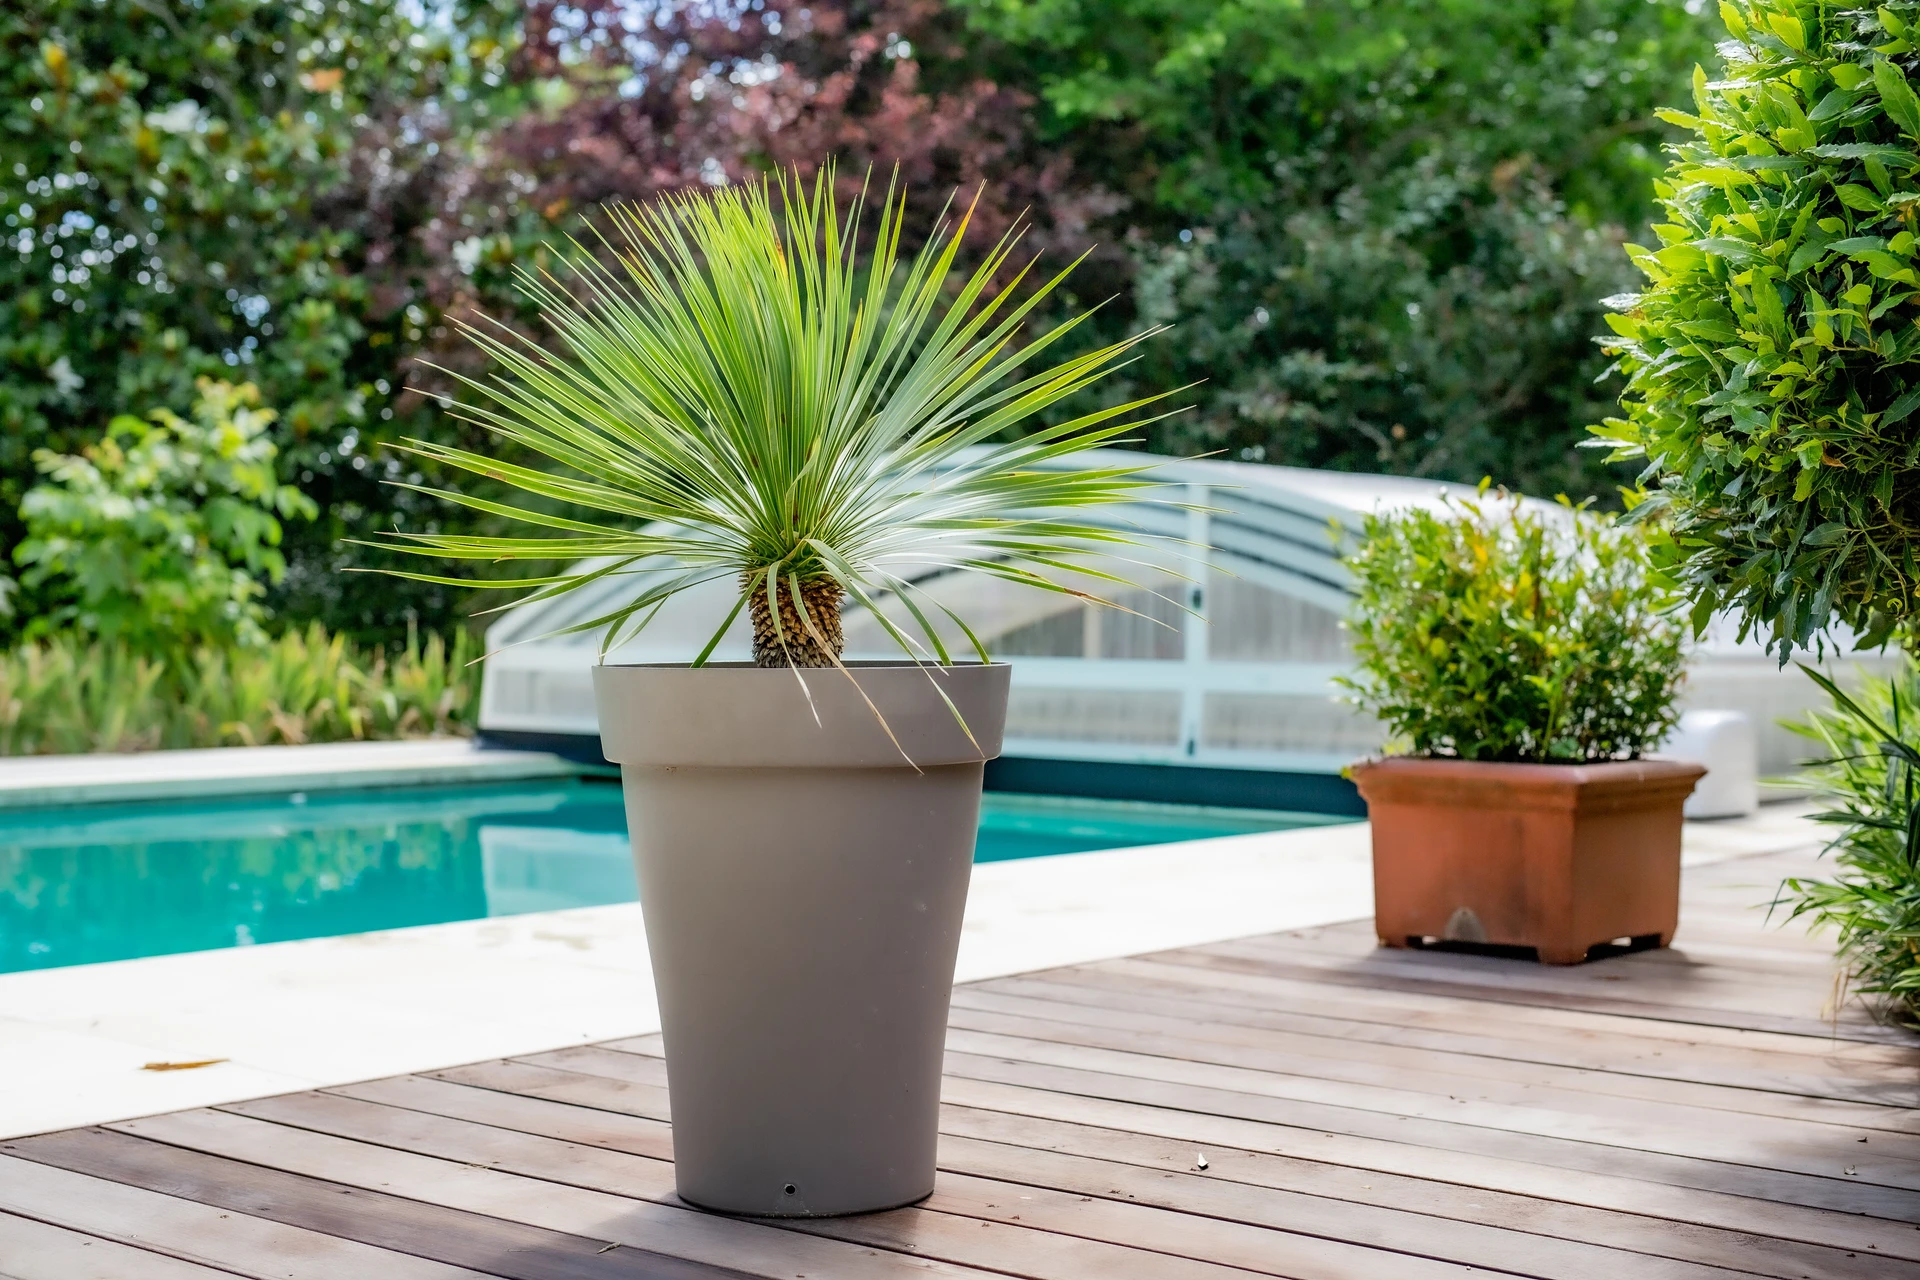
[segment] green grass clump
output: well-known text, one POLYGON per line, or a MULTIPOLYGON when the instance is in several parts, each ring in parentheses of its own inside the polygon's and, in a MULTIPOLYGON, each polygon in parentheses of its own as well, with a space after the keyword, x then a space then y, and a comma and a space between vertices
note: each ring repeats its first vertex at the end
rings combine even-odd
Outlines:
POLYGON ((414 637, 397 653, 361 648, 315 623, 256 646, 203 648, 178 654, 151 654, 114 642, 59 635, 0 654, 0 756, 424 737, 468 733, 477 706, 479 682, 473 643, 463 631, 450 644, 437 635, 414 637))
POLYGON ((1839 829, 1827 848, 1839 870, 1832 879, 1792 878, 1783 883, 1782 896, 1793 918, 1804 917, 1834 929, 1853 990, 1878 999, 1879 1013, 1920 1026, 1920 785, 1920 668, 1910 661, 1895 676, 1870 678, 1849 694, 1820 672, 1807 671, 1832 697, 1832 707, 1814 712, 1795 730, 1821 744, 1826 756, 1812 763, 1811 774, 1829 807, 1815 817, 1839 829))
POLYGON ((1636 757, 1660 743, 1678 719, 1676 701, 1684 670, 1684 627, 1670 592, 1649 576, 1642 531, 1569 507, 1560 519, 1507 499, 1487 503, 1483 484, 1480 501, 1454 502, 1445 514, 1419 509, 1367 519, 1361 544, 1348 559, 1357 592, 1349 621, 1359 670, 1337 682, 1349 690, 1349 702, 1377 717, 1415 754, 1495 761, 1583 762, 1636 757))

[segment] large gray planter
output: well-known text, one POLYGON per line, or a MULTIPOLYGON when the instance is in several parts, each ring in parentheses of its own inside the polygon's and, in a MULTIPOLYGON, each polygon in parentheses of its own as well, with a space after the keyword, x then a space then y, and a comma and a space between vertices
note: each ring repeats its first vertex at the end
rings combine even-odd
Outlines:
POLYGON ((679 1194, 690 1203, 721 1211, 768 1216, 829 1216, 895 1207, 926 1197, 933 1188, 940 1079, 950 991, 971 867, 985 760, 999 753, 1010 671, 1004 664, 936 668, 854 664, 852 675, 834 670, 793 671, 727 666, 602 666, 593 673, 604 752, 620 765, 664 1036, 679 1194), (971 742, 930 682, 937 679, 972 731, 971 742))

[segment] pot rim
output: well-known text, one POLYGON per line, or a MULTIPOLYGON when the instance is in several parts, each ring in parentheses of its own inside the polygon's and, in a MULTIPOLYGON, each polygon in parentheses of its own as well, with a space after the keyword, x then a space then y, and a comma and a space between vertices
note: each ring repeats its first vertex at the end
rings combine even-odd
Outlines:
POLYGON ((1450 756, 1402 754, 1387 754, 1365 757, 1349 764, 1349 770, 1388 768, 1404 769, 1415 766, 1439 770, 1470 769, 1477 771, 1496 769, 1515 772, 1524 771, 1541 775, 1564 775, 1579 770, 1603 771, 1613 773, 1628 770, 1652 769, 1664 773, 1695 767, 1705 773, 1705 767, 1696 762, 1653 754, 1624 759, 1610 759, 1575 761, 1537 761, 1471 760, 1450 756))
POLYGON ((697 667, 690 662, 595 662, 594 669, 613 670, 659 670, 682 671, 716 670, 733 671, 763 671, 786 675, 798 672, 804 675, 815 672, 837 673, 839 669, 880 671, 893 670, 923 670, 941 672, 959 669, 991 669, 1010 668, 1011 662, 996 660, 983 663, 975 659, 945 663, 938 662, 879 659, 850 659, 837 666, 799 668, 790 666, 762 667, 749 660, 708 661, 697 667))
POLYGON ((982 763, 1000 754, 1011 665, 975 663, 945 667, 906 663, 801 669, 740 664, 710 669, 682 663, 599 665, 592 672, 603 754, 622 766, 682 768, 909 768, 982 763))

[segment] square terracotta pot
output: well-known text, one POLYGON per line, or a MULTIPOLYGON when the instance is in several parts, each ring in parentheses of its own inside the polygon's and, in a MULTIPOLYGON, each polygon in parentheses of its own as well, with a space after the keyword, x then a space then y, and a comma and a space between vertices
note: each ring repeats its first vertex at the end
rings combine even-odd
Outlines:
POLYGON ((1578 765, 1473 762, 1438 758, 1399 757, 1361 762, 1350 772, 1368 806, 1372 831, 1376 930, 1383 945, 1406 947, 1428 939, 1532 947, 1545 964, 1579 964, 1593 947, 1624 937, 1641 946, 1668 946, 1677 925, 1683 803, 1705 771, 1699 764, 1653 759, 1578 765))

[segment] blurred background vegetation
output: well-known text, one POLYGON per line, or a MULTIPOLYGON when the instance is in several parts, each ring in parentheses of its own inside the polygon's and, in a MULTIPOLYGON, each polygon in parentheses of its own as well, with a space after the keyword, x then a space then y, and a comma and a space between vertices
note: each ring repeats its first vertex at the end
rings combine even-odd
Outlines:
POLYGON ((1065 309, 1110 298, 1088 343, 1152 322, 1175 327, 1132 372, 1132 386, 1192 383, 1192 411, 1157 428, 1149 448, 1277 463, 1405 473, 1610 499, 1617 476, 1577 443, 1618 394, 1594 343, 1603 298, 1635 284, 1620 243, 1643 235, 1667 130, 1654 108, 1686 100, 1695 63, 1713 65, 1716 22, 1695 0, 538 0, 32 0, 0 10, 0 548, 10 569, 1 639, 113 644, 196 671, 194 653, 291 635, 397 654, 408 638, 470 626, 460 591, 355 573, 381 554, 341 541, 377 528, 446 529, 475 519, 383 482, 415 475, 384 443, 404 435, 478 443, 446 410, 450 370, 476 368, 447 319, 475 308, 525 326, 510 280, 602 203, 840 158, 843 175, 900 167, 927 222, 953 190, 984 186, 981 244, 1023 215, 1050 258, 1096 246, 1065 309), (237 629, 110 628, 103 620, 142 607, 79 572, 90 550, 174 536, 185 526, 201 542, 180 573, 221 586, 237 629), (264 453, 222 436, 153 481, 104 456, 199 418, 206 396, 249 396, 264 453), (247 526, 223 542, 218 521, 180 508, 239 464, 265 469, 266 499, 225 496, 247 526))

